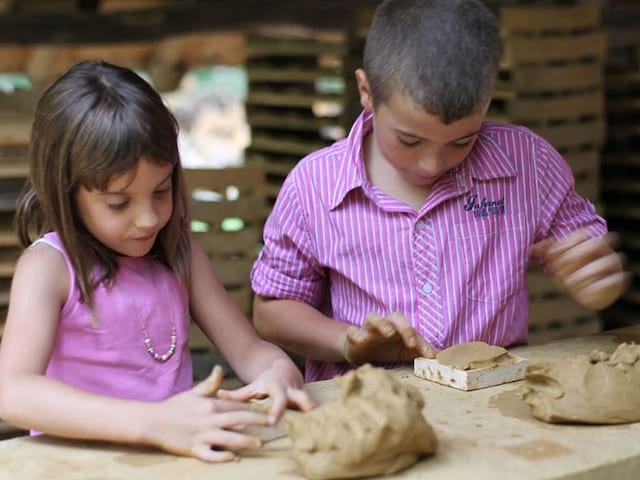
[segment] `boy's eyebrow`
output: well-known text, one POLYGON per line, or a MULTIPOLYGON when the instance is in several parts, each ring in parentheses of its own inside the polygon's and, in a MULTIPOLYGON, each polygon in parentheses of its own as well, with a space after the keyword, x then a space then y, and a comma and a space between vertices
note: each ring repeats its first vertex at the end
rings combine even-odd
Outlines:
MULTIPOLYGON (((420 136, 410 132, 405 131, 401 129, 396 129, 396 131, 404 135, 410 136, 418 139, 423 140, 430 141, 430 139, 423 137, 420 136)), ((481 130, 482 129, 479 129, 475 131, 446 143, 451 143, 466 139, 473 136, 477 135, 481 130)))

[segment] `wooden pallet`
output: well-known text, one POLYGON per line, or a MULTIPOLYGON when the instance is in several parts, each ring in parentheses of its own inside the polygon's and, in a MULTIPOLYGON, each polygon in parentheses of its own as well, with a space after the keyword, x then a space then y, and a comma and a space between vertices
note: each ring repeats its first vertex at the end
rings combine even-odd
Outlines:
POLYGON ((262 225, 267 215, 264 171, 259 165, 240 168, 216 169, 184 169, 185 181, 191 196, 190 212, 192 221, 198 221, 201 231, 205 226, 207 230, 194 233, 212 261, 213 267, 222 283, 236 299, 247 316, 251 308, 251 294, 249 275, 253 262, 256 258, 261 240, 262 225), (231 231, 224 224, 230 220, 242 222, 238 228, 231 231))

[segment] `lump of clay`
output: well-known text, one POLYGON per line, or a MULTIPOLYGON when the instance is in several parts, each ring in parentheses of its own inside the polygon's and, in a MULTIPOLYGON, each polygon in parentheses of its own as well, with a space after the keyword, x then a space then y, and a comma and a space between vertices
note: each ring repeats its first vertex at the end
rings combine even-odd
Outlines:
POLYGON ((520 395, 530 406, 535 417, 548 423, 568 423, 613 424, 640 421, 640 345, 622 343, 611 355, 597 350, 590 355, 580 355, 562 360, 555 365, 543 364, 530 364, 526 370, 524 384, 520 390, 520 395))
POLYGON ((436 355, 436 359, 440 364, 450 366, 458 369, 467 370, 490 367, 507 364, 513 362, 513 358, 509 356, 507 350, 503 347, 491 345, 484 342, 476 341, 455 345, 440 352, 436 355))
POLYGON ((435 452, 437 442, 434 432, 422 414, 424 402, 419 392, 412 386, 395 379, 385 370, 367 364, 334 380, 339 384, 341 391, 339 398, 306 413, 292 413, 287 416, 287 430, 292 442, 292 455, 306 477, 312 479, 332 479, 391 474, 405 468, 416 462, 420 456, 435 452))

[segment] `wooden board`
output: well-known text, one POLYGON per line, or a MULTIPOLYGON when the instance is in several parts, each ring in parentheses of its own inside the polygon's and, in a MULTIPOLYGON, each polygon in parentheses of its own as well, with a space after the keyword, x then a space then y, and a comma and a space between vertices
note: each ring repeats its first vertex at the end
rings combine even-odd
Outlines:
POLYGON ((523 379, 528 362, 525 358, 514 356, 514 363, 506 365, 502 365, 491 367, 486 367, 468 370, 464 370, 441 364, 435 359, 430 359, 419 357, 414 360, 414 373, 417 377, 461 390, 468 391, 491 387, 523 379))

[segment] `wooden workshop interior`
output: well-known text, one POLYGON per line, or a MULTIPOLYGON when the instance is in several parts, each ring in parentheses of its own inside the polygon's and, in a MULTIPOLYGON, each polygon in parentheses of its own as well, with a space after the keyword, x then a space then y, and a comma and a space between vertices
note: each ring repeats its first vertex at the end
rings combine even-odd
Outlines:
MULTIPOLYGON (((14 263, 21 250, 12 225, 17 198, 28 173, 28 154, 32 113, 40 93, 50 82, 72 65, 84 59, 101 59, 136 69, 163 95, 180 123, 185 177, 191 200, 192 230, 201 240, 221 280, 250 317, 252 297, 248 274, 260 248, 262 227, 284 178, 302 156, 345 136, 360 108, 353 72, 360 64, 366 30, 378 0, 0 0, 0 334, 6 314, 14 263)), ((640 318, 640 53, 640 2, 632 0, 485 0, 498 15, 503 41, 503 54, 497 86, 487 118, 524 125, 545 137, 562 153, 574 172, 577 192, 592 201, 616 233, 634 279, 632 287, 615 305, 599 313, 580 307, 543 272, 531 268, 527 281, 530 299, 529 346, 637 325, 640 318)), ((194 326, 190 338, 196 378, 201 378, 218 358, 208 340, 194 326)), ((0 439, 26 434, 0 420, 0 439)))

